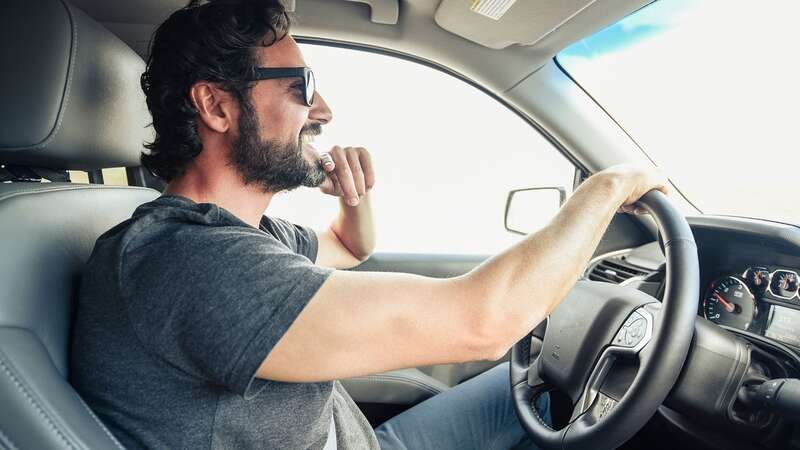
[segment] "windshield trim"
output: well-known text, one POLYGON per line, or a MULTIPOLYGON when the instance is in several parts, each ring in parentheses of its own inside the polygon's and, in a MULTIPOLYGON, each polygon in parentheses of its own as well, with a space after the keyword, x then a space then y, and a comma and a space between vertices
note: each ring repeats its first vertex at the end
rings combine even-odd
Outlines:
MULTIPOLYGON (((601 103, 568 72, 558 59, 558 53, 552 58, 557 68, 566 76, 599 107, 630 140, 641 153, 652 163, 654 167, 659 167, 655 161, 644 149, 634 137, 601 103)), ((675 181, 668 177, 668 180, 675 191, 694 209, 701 214, 705 214, 705 212, 683 192, 675 181)))

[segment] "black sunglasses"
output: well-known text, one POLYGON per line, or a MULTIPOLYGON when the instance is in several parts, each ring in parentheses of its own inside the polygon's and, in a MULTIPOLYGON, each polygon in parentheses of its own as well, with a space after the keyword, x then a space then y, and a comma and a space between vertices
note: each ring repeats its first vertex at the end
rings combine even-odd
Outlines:
POLYGON ((316 87, 315 78, 312 70, 307 67, 279 68, 269 68, 259 67, 253 69, 253 76, 248 79, 248 81, 255 81, 271 79, 298 77, 303 79, 303 90, 305 105, 310 107, 313 103, 316 87))

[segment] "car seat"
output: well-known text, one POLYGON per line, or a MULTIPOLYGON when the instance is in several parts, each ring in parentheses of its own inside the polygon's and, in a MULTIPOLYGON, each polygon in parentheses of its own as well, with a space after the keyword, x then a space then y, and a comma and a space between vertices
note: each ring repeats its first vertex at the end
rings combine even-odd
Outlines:
POLYGON ((68 183, 67 170, 91 171, 109 167, 138 166, 143 142, 150 137, 149 117, 138 81, 145 65, 140 57, 118 38, 77 9, 60 0, 3 0, 0 5, 0 59, 4 67, 0 75, 0 272, 0 449, 105 449, 122 448, 67 382, 70 329, 81 271, 99 235, 130 216, 137 206, 160 195, 154 189, 68 183))

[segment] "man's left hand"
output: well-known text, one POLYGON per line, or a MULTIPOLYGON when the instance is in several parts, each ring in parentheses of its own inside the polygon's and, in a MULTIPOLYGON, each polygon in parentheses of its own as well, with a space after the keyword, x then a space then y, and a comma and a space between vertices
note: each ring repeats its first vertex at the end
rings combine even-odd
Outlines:
POLYGON ((341 197, 349 206, 357 206, 362 198, 373 186, 375 182, 375 178, 370 155, 368 151, 361 147, 344 147, 334 146, 330 152, 321 155, 323 168, 327 175, 326 180, 320 185, 320 189, 323 193, 341 197))

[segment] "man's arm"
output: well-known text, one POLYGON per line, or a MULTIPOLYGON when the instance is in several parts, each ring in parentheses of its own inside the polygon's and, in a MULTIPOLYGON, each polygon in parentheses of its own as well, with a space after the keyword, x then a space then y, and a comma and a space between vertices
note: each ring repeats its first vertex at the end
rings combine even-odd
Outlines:
POLYGON ((317 232, 319 244, 316 264, 339 269, 345 269, 357 266, 364 261, 372 254, 375 244, 375 236, 370 195, 368 191, 361 199, 357 206, 350 206, 343 198, 339 198, 340 212, 335 220, 327 230, 317 232))
POLYGON ((344 148, 336 146, 328 154, 330 163, 322 165, 329 177, 320 189, 325 193, 339 197, 340 213, 327 230, 317 232, 319 244, 316 262, 318 265, 340 269, 350 268, 358 265, 370 256, 375 246, 375 233, 370 196, 369 192, 376 182, 369 152, 361 147, 350 147, 344 148))
POLYGON ((448 279, 436 279, 396 273, 335 272, 328 278, 261 365, 257 373, 260 378, 296 382, 332 380, 406 367, 499 358, 519 339, 544 319, 574 285, 614 214, 620 206, 631 205, 643 194, 653 188, 665 190, 665 183, 650 172, 628 167, 616 167, 589 178, 574 194, 548 226, 462 276, 448 279))

